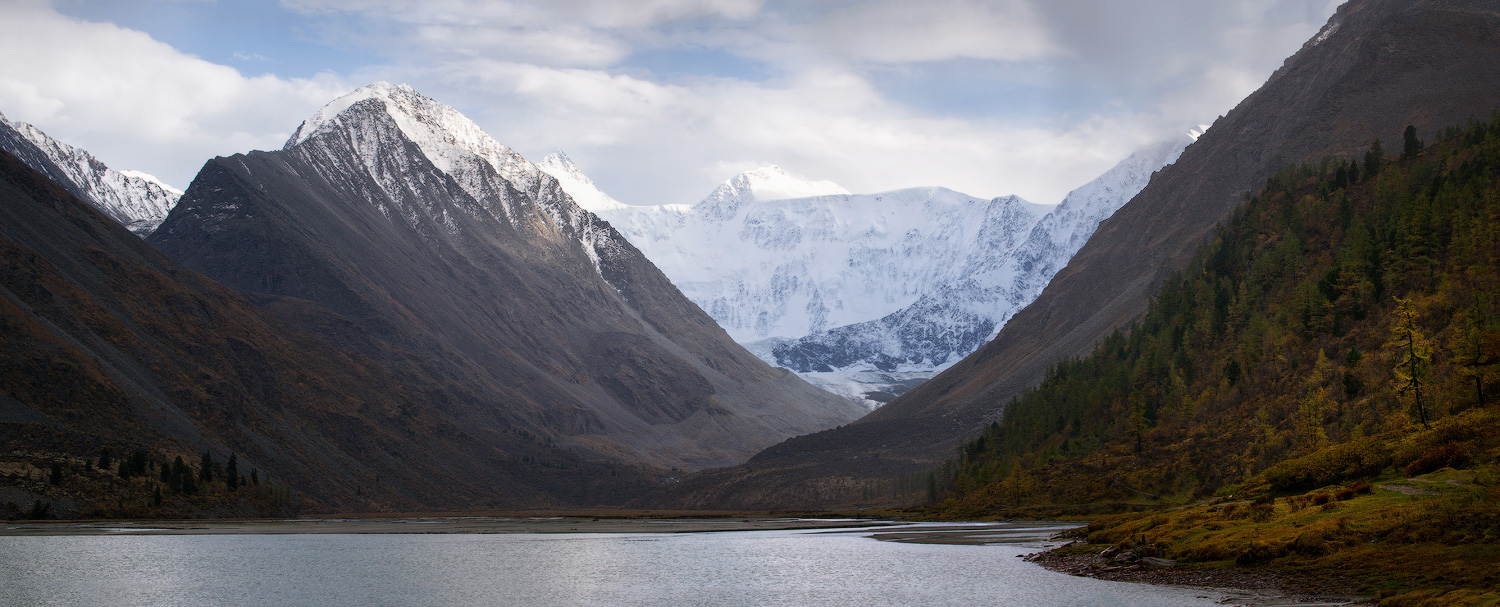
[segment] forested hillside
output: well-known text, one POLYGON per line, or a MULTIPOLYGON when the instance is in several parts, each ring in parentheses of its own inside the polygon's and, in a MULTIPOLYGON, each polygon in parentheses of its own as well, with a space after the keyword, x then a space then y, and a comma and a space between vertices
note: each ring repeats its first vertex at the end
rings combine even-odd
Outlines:
MULTIPOLYGON (((1094 540, 1114 542, 1130 537, 1187 560, 1319 560, 1375 544, 1456 546, 1450 583, 1479 563, 1494 564, 1500 537, 1500 385, 1500 140, 1500 117, 1444 132, 1439 143, 1425 149, 1413 128, 1393 151, 1375 141, 1363 156, 1286 169, 1247 199, 1186 268, 1165 281, 1142 322, 1103 341, 1091 356, 1054 365, 1041 385, 1010 402, 1005 415, 945 465, 930 487, 940 512, 952 516, 983 516, 1016 511, 1091 512, 1189 504, 1168 517, 1144 513, 1094 523, 1094 540), (1340 508, 1363 509, 1309 538, 1306 529, 1340 508), (1235 510, 1236 500, 1259 497, 1258 503, 1235 510)), ((1403 567, 1401 559, 1361 559, 1362 567, 1403 567)))

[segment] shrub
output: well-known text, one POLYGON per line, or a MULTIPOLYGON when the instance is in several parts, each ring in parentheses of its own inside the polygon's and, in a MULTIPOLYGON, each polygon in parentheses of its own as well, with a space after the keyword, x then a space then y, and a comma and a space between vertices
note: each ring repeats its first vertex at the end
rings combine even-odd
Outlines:
POLYGON ((1264 542, 1257 541, 1246 546, 1235 558, 1235 562, 1240 565, 1249 565, 1271 560, 1283 556, 1287 553, 1287 544, 1275 545, 1264 542))
POLYGON ((1427 473, 1446 467, 1460 467, 1469 463, 1473 446, 1469 443, 1449 443, 1435 446, 1427 450, 1420 456, 1403 468, 1404 474, 1409 477, 1427 473))
POLYGON ((1311 556, 1320 556, 1326 554, 1330 551, 1328 544, 1322 533, 1317 531, 1309 531, 1301 534, 1294 540, 1290 547, 1291 550, 1300 554, 1311 556))
POLYGON ((1383 444, 1371 439, 1362 439, 1353 442, 1331 446, 1301 457, 1283 462, 1272 467, 1265 472, 1265 477, 1274 491, 1306 490, 1340 483, 1347 480, 1372 477, 1391 464, 1391 456, 1383 444))
POLYGON ((1318 505, 1320 506, 1329 502, 1331 498, 1331 496, 1325 493, 1326 494, 1318 494, 1313 496, 1312 499, 1314 505, 1318 505))
POLYGON ((1250 518, 1257 522, 1264 522, 1268 521, 1273 517, 1275 509, 1274 505, 1267 503, 1253 505, 1248 508, 1250 518))

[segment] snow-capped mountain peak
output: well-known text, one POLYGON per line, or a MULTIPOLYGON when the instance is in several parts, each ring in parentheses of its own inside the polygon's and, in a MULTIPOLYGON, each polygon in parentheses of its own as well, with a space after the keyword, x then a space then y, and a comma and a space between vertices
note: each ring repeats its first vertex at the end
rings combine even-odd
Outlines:
POLYGON ((162 222, 181 196, 182 191, 165 184, 152 175, 138 171, 118 171, 110 168, 86 151, 55 140, 31 124, 22 122, 12 123, 0 113, 0 147, 15 155, 28 165, 56 181, 70 192, 142 237, 151 233, 162 222))
POLYGON ((140 171, 125 169, 117 171, 122 175, 128 178, 136 179, 153 184, 159 187, 164 191, 176 197, 180 197, 183 193, 183 190, 178 189, 162 181, 154 175, 140 171))
POLYGON ((759 201, 783 200, 833 195, 849 195, 849 191, 830 181, 811 181, 792 176, 778 166, 770 165, 741 173, 727 180, 702 201, 695 205, 699 212, 708 217, 726 219, 734 216, 742 205, 759 201))
POLYGON ((407 138, 417 145, 430 162, 440 170, 459 179, 462 185, 473 193, 474 182, 462 178, 468 163, 476 157, 492 166, 498 174, 524 192, 535 186, 541 171, 518 153, 495 140, 470 119, 452 107, 422 95, 408 85, 379 81, 355 90, 325 105, 317 114, 302 123, 282 149, 290 149, 318 135, 346 127, 343 117, 350 108, 368 100, 377 100, 407 138))
POLYGON ((608 210, 624 209, 627 205, 614 199, 604 192, 586 175, 581 171, 565 153, 560 150, 545 157, 537 163, 537 167, 557 179, 565 191, 584 209, 597 213, 608 210))
MULTIPOLYGON (((1175 160, 1203 131, 1198 130, 1142 148, 1055 206, 1036 205, 1014 196, 980 199, 940 187, 915 188, 872 194, 852 194, 833 183, 801 180, 774 166, 757 169, 728 179, 699 204, 601 207, 600 213, 736 340, 769 362, 790 368, 821 387, 875 404, 872 395, 928 377, 988 342, 1016 311, 1030 303, 1103 221, 1144 187, 1154 172, 1175 160)), ((542 163, 576 199, 609 199, 563 155, 542 163)))

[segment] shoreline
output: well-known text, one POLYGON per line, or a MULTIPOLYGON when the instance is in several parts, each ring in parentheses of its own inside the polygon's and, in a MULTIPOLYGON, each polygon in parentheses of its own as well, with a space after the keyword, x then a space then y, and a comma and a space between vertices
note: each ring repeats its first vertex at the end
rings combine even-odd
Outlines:
POLYGON ((1336 580, 1306 578, 1277 572, 1251 570, 1237 567, 1224 568, 1158 567, 1139 564, 1117 565, 1097 554, 1067 554, 1059 550, 1076 544, 1066 545, 1028 555, 1024 559, 1049 570, 1070 575, 1104 580, 1170 586, 1200 588, 1229 595, 1226 604, 1266 607, 1315 607, 1372 604, 1373 597, 1356 594, 1346 585, 1336 580))

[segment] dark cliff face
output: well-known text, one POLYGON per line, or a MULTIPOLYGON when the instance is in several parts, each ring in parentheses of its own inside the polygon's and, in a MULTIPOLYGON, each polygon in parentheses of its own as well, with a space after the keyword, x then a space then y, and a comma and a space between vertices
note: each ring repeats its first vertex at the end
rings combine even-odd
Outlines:
POLYGON ((539 173, 505 177, 482 160, 441 171, 402 130, 379 98, 360 101, 339 114, 340 126, 276 152, 257 152, 209 161, 150 243, 178 261, 261 301, 284 321, 367 356, 427 375, 470 396, 462 401, 423 400, 475 432, 518 426, 586 455, 647 466, 693 469, 738 463, 760 449, 791 436, 837 425, 858 415, 857 407, 764 364, 735 344, 606 223, 577 207, 549 176, 539 173))
MULTIPOLYGON (((478 400, 481 396, 397 355, 378 360, 285 325, 241 295, 178 264, 12 156, 0 152, 0 442, 7 457, 26 454, 52 460, 95 457, 103 447, 121 454, 144 448, 156 459, 179 455, 190 461, 207 449, 220 461, 236 452, 244 474, 251 469, 302 492, 312 510, 357 511, 520 507, 623 502, 652 481, 635 468, 586 460, 517 425, 476 428, 452 406, 478 400)), ((348 322, 291 299, 272 299, 267 308, 314 325, 350 327, 348 322)), ((114 496, 72 495, 83 502, 114 496)))
POLYGON ((1172 165, 1156 175, 1147 188, 1107 220, 1034 302, 1011 319, 995 340, 940 375, 845 428, 790 440, 758 455, 748 465, 685 481, 666 501, 693 504, 811 506, 851 500, 849 489, 869 480, 886 480, 942 462, 960 442, 971 439, 980 425, 999 418, 1007 401, 1041 379, 1047 367, 1061 358, 1086 355, 1101 338, 1141 317, 1152 292, 1171 271, 1184 265, 1199 243, 1242 201, 1245 193, 1259 188, 1269 176, 1292 162, 1317 162, 1329 155, 1352 156, 1380 137, 1389 151, 1399 143, 1404 126, 1412 123, 1423 136, 1474 117, 1489 116, 1500 101, 1500 9, 1491 2, 1456 0, 1355 0, 1342 6, 1328 27, 1299 51, 1258 90, 1217 122, 1172 165))

